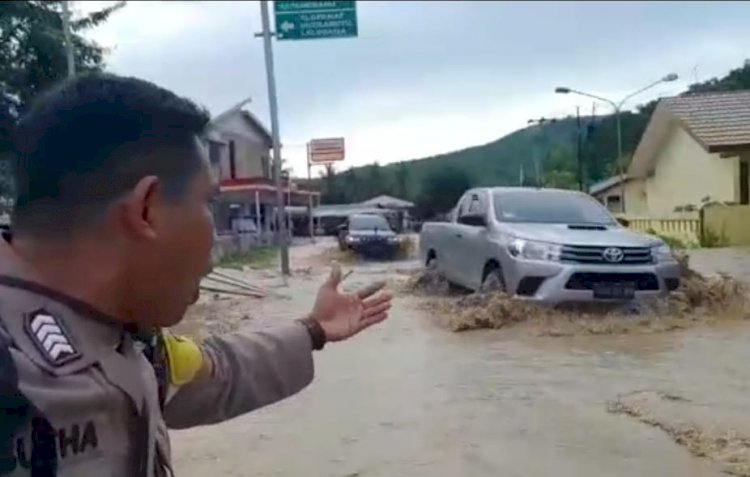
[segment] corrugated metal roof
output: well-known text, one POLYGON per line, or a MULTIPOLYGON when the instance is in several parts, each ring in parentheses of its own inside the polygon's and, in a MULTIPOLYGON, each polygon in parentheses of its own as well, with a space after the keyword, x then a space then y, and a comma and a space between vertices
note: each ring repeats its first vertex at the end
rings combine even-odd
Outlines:
POLYGON ((315 209, 313 213, 315 217, 347 217, 356 214, 370 214, 387 215, 393 212, 386 209, 361 207, 356 208, 347 208, 343 209, 339 208, 335 209, 324 209, 326 210, 315 209))
POLYGON ((662 99, 664 107, 675 116, 680 119, 695 137, 707 148, 715 150, 725 147, 733 147, 750 145, 750 90, 741 91, 687 95, 662 99))
MULTIPOLYGON (((600 192, 604 191, 620 183, 620 179, 619 175, 608 178, 598 182, 589 187, 589 194, 596 194, 600 192)), ((625 182, 629 179, 626 175, 625 182)))
POLYGON ((401 199, 386 195, 381 195, 362 202, 363 205, 378 206, 388 208, 414 208, 414 203, 401 199))

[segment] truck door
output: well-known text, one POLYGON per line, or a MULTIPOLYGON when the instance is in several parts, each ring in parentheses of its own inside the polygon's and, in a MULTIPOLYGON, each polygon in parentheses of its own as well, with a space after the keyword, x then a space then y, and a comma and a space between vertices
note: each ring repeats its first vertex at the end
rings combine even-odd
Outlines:
POLYGON ((458 201, 451 223, 447 224, 440 232, 435 235, 438 241, 437 246, 439 253, 438 261, 441 273, 450 281, 459 285, 466 286, 461 279, 460 266, 461 268, 461 256, 457 249, 462 235, 462 227, 458 220, 461 215, 464 208, 469 206, 467 200, 470 195, 466 194, 458 201))
POLYGON ((456 251, 456 269, 461 276, 457 278, 464 285, 475 290, 481 285, 482 275, 487 246, 487 229, 488 199, 486 191, 475 191, 469 193, 465 198, 465 206, 458 211, 456 242, 454 250, 456 251))

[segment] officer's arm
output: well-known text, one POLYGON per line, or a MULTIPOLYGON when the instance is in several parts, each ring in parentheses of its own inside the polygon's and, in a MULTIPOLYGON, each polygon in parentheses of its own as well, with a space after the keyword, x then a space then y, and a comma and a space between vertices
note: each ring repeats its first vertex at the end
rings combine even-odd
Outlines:
POLYGON ((225 336, 217 336, 206 339, 201 345, 206 365, 194 380, 178 389, 167 401, 164 408, 165 421, 170 428, 179 429, 220 422, 275 402, 299 392, 313 380, 312 340, 306 326, 297 322, 285 325, 251 333, 237 333, 225 336))

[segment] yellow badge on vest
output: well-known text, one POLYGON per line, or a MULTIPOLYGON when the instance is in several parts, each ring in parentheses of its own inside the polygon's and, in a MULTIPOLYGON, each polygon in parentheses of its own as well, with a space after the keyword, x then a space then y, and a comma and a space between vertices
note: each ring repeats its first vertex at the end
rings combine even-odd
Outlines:
POLYGON ((203 354, 199 346, 189 338, 181 336, 176 336, 165 330, 161 331, 165 357, 167 362, 168 375, 169 383, 174 386, 180 386, 188 383, 197 375, 203 364, 203 354))

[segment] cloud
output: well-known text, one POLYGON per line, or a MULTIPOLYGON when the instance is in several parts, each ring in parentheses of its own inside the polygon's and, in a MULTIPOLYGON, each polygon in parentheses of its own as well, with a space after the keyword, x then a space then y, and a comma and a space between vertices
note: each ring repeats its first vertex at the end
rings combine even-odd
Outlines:
MULTIPOLYGON (((525 125, 527 118, 572 114, 576 105, 589 109, 592 101, 580 97, 555 95, 553 89, 562 84, 617 99, 668 73, 677 72, 681 81, 660 86, 634 99, 634 105, 660 95, 676 94, 695 79, 706 80, 742 63, 745 54, 741 47, 750 41, 745 19, 750 17, 749 2, 497 2, 479 1, 439 2, 358 1, 359 38, 354 39, 274 42, 282 142, 286 145, 284 153, 299 174, 305 174, 305 142, 313 137, 345 135, 348 148, 347 166, 415 158, 490 141, 525 125)), ((253 35, 261 28, 258 2, 132 2, 92 35, 102 43, 115 47, 108 61, 113 72, 143 77, 196 100, 217 113, 248 96, 253 96, 252 110, 262 119, 269 119, 262 41, 253 35)), ((90 9, 107 2, 76 2, 77 9, 90 9)))

